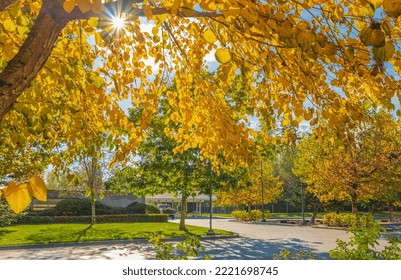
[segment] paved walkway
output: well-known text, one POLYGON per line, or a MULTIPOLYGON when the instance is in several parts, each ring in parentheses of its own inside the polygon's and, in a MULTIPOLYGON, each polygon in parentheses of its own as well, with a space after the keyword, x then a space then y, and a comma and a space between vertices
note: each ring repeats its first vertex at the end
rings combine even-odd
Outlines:
MULTIPOLYGON (((320 259, 329 259, 329 250, 336 246, 335 240, 339 238, 345 240, 349 237, 344 230, 325 229, 303 226, 280 224, 254 224, 235 222, 225 219, 213 219, 213 228, 227 230, 239 233, 241 238, 206 240, 201 241, 206 250, 201 255, 208 254, 215 260, 228 259, 254 260, 273 259, 274 253, 279 254, 280 250, 285 249, 296 252, 300 250, 313 252, 320 259)), ((98 244, 84 244, 45 246, 27 247, 12 249, 0 249, 0 259, 46 260, 55 259, 72 260, 95 259, 155 259, 155 253, 149 243, 143 243, 124 241, 122 242, 105 242, 98 244)), ((187 224, 209 227, 209 220, 205 218, 187 218, 187 224)), ((392 227, 392 232, 401 236, 400 226, 392 227)), ((381 247, 385 244, 381 241, 381 247)))

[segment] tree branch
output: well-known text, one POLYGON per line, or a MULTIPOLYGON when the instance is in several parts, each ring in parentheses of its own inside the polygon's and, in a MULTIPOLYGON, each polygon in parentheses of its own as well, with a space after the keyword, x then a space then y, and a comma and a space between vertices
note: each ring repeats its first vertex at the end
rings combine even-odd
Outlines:
MULTIPOLYGON (((67 13, 63 8, 63 4, 64 0, 44 0, 41 9, 27 38, 14 58, 8 62, 7 66, 0 74, 0 122, 11 109, 17 98, 22 94, 25 89, 29 87, 39 72, 44 66, 54 47, 57 39, 61 31, 70 21, 78 19, 87 19, 91 17, 106 18, 110 17, 105 9, 128 13, 137 16, 146 16, 141 8, 133 8, 132 4, 137 4, 142 2, 142 0, 122 0, 104 4, 104 12, 100 15, 92 12, 82 13, 76 6, 71 13, 67 13)), ((217 13, 199 12, 194 11, 190 13, 182 12, 178 12, 176 16, 183 17, 216 17, 221 15, 217 13)), ((154 8, 152 11, 153 15, 157 15, 171 13, 167 8, 154 8)), ((6 0, 1 2, 0 8, 7 7, 18 0, 6 0)))
POLYGON ((19 1, 20 0, 1 0, 0 3, 0 12, 4 11, 5 10, 12 5, 19 1))

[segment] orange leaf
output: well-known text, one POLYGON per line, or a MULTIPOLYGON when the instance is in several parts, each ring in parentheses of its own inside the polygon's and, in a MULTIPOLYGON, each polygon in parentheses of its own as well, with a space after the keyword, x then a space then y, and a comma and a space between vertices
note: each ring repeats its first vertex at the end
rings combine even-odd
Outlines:
POLYGON ((66 12, 69 13, 75 8, 76 4, 75 0, 67 0, 63 3, 63 7, 66 12))
POLYGON ((101 0, 93 0, 92 9, 93 12, 97 14, 101 14, 103 10, 103 6, 101 0))
POLYGON ((90 0, 76 0, 79 8, 82 13, 86 13, 90 11, 91 10, 91 6, 92 6, 90 2, 90 0))

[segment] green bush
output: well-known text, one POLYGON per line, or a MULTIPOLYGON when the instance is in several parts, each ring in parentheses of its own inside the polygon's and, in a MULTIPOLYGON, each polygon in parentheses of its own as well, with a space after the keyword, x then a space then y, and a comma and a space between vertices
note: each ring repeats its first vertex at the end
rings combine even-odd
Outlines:
POLYGON ((160 214, 160 211, 158 207, 154 205, 137 202, 134 202, 130 204, 125 208, 125 212, 128 214, 160 214))
POLYGON ((137 202, 134 202, 130 204, 125 208, 127 213, 130 214, 146 214, 146 204, 137 202))
POLYGON ((271 212, 269 210, 265 210, 264 213, 265 218, 267 219, 271 217, 271 212))
POLYGON ((243 210, 235 210, 230 214, 237 220, 244 221, 248 220, 248 212, 243 210))
POLYGON ((127 212, 125 208, 123 207, 111 207, 108 212, 109 215, 120 215, 127 214, 127 212))
POLYGON ((347 213, 336 213, 332 212, 334 213, 329 213, 324 215, 323 218, 323 224, 325 224, 329 226, 340 226, 338 227, 351 226, 356 225, 358 222, 358 218, 355 214, 347 213))
POLYGON ((9 225, 15 222, 18 216, 18 215, 14 213, 4 199, 5 198, 1 198, 0 201, 0 227, 8 226, 9 225))
POLYGON ((262 218, 263 214, 262 211, 258 210, 251 210, 248 214, 248 220, 251 221, 256 221, 262 218))
MULTIPOLYGON (((131 215, 100 215, 96 217, 97 223, 134 223, 157 222, 167 222, 168 220, 167 215, 159 214, 154 214, 150 215, 146 214, 133 214, 131 215)), ((21 216, 17 221, 18 224, 42 224, 65 223, 91 223, 91 216, 21 216)))
POLYGON ((159 208, 155 205, 151 204, 146 204, 146 214, 160 214, 160 212, 159 208))
POLYGON ((374 246, 380 245, 378 241, 382 232, 386 230, 379 224, 375 222, 372 215, 362 215, 359 219, 357 224, 351 226, 347 229, 347 233, 351 233, 354 235, 350 237, 348 242, 337 239, 336 241, 337 245, 336 249, 330 250, 330 257, 341 260, 401 260, 401 248, 398 246, 401 242, 400 238, 393 236, 389 236, 389 244, 379 253, 374 246))
MULTIPOLYGON (((57 216, 80 216, 91 215, 91 200, 88 198, 74 198, 70 199, 66 199, 62 200, 56 204, 55 209, 57 216)), ((95 205, 96 211, 96 215, 103 215, 108 214, 111 208, 108 206, 96 200, 95 205)))

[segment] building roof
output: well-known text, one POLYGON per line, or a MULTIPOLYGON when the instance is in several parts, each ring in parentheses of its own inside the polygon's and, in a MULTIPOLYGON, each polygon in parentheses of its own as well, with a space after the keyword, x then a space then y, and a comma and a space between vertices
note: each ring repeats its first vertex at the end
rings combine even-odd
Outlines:
MULTIPOLYGON (((163 193, 165 194, 159 194, 151 196, 146 196, 144 200, 148 203, 161 202, 181 202, 181 194, 175 195, 167 193, 163 193)), ((197 192, 195 196, 191 196, 186 200, 189 202, 200 202, 209 201, 209 198, 210 199, 208 194, 204 194, 197 192)), ((216 201, 217 200, 216 196, 212 195, 212 201, 216 201)))

